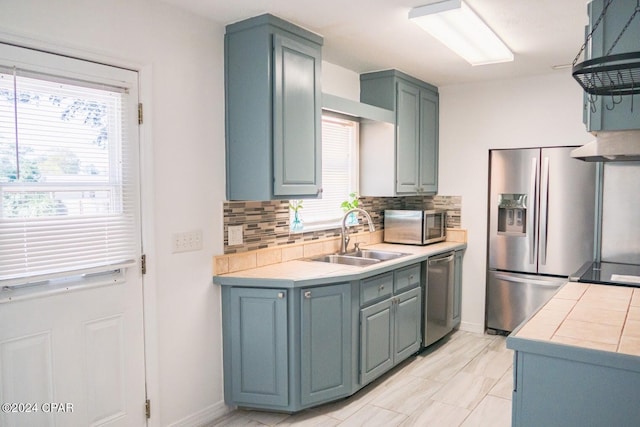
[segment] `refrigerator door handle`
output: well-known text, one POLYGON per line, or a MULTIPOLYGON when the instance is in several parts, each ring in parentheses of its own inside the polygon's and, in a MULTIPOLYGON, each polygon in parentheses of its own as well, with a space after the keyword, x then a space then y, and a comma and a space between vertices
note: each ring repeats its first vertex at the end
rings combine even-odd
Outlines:
POLYGON ((540 215, 540 238, 539 242, 540 262, 542 265, 546 265, 547 251, 547 242, 548 226, 547 228, 549 206, 548 208, 549 194, 549 157, 545 157, 543 161, 541 179, 540 215))
POLYGON ((530 197, 528 201, 527 212, 528 212, 527 225, 527 233, 529 237, 529 264, 535 264, 535 255, 537 250, 536 246, 535 225, 536 217, 535 213, 537 182, 537 171, 538 159, 534 156, 531 160, 530 190, 529 193, 530 197))
POLYGON ((531 284, 552 287, 557 287, 559 286, 557 282, 553 282, 542 280, 531 279, 516 277, 511 275, 495 274, 495 278, 509 282, 518 283, 531 284))

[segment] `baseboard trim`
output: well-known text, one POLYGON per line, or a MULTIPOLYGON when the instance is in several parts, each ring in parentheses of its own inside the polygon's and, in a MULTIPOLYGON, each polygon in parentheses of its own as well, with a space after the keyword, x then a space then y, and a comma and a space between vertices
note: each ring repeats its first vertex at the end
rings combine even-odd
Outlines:
POLYGON ((233 409, 229 407, 223 401, 207 407, 195 413, 175 422, 169 424, 169 427, 200 427, 217 419, 222 417, 231 411, 233 409))
POLYGON ((484 325, 473 323, 466 322, 462 321, 459 328, 460 330, 469 332, 478 333, 484 333, 484 325))

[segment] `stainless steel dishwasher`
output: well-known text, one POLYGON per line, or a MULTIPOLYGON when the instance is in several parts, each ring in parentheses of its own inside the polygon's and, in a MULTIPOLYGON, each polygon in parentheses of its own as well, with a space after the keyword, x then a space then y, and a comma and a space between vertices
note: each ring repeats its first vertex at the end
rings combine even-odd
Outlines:
POLYGON ((427 263, 427 270, 426 291, 424 295, 425 300, 423 305, 425 314, 423 344, 426 347, 442 338, 453 329, 453 297, 454 275, 454 252, 448 252, 443 254, 438 255, 428 258, 427 263))

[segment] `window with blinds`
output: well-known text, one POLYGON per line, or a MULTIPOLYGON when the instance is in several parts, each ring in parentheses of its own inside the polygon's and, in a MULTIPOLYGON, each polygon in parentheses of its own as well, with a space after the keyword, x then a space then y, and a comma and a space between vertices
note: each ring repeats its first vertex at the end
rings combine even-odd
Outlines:
POLYGON ((303 223, 302 231, 336 227, 344 213, 340 207, 342 202, 349 199, 349 194, 358 191, 358 138, 359 122, 327 114, 323 114, 322 123, 322 199, 304 200, 300 213, 303 223))
MULTIPOLYGON (((131 100, 127 86, 112 86, 100 81, 93 82, 34 70, 24 66, 1 66, 7 58, 0 58, 0 286, 12 286, 81 274, 115 270, 133 264, 139 250, 137 186, 135 170, 137 154, 130 140, 133 108, 138 100, 131 100)), ((36 57, 46 62, 48 54, 37 53, 36 57)), ((77 61, 65 58, 66 63, 77 61)), ((35 69, 44 68, 36 64, 35 69)))

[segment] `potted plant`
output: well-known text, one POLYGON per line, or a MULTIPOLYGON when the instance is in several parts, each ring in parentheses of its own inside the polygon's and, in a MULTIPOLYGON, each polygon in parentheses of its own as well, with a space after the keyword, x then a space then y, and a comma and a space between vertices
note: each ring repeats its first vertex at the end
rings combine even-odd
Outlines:
MULTIPOLYGON (((352 209, 359 207, 359 198, 357 193, 353 192, 349 194, 349 199, 342 202, 341 207, 344 212, 346 212, 352 209)), ((347 219, 347 224, 354 225, 358 224, 357 216, 355 212, 352 212, 347 219)))

